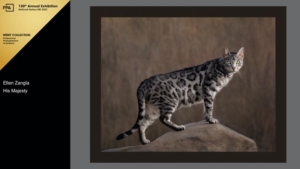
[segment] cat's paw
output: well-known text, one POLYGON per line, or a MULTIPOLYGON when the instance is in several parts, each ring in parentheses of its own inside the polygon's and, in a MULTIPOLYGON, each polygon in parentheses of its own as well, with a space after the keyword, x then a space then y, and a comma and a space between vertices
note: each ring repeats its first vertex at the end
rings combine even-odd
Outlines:
POLYGON ((181 125, 177 127, 176 131, 180 131, 185 130, 185 126, 183 125, 181 125))
POLYGON ((215 124, 220 122, 216 119, 214 118, 211 118, 205 117, 206 121, 210 123, 211 124, 215 124))
POLYGON ((142 143, 143 145, 151 143, 150 142, 150 140, 146 139, 147 140, 143 140, 142 143))

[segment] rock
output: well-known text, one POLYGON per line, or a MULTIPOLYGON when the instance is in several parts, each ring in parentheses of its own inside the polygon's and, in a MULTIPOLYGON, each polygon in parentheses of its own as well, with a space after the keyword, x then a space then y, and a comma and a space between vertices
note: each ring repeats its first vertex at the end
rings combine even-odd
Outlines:
POLYGON ((199 121, 201 122, 186 124, 186 129, 182 131, 172 131, 165 134, 153 141, 149 144, 145 145, 139 145, 113 149, 104 150, 103 152, 208 152, 250 152, 257 151, 257 147, 255 142, 251 139, 240 134, 220 124, 210 124, 204 121, 199 121))

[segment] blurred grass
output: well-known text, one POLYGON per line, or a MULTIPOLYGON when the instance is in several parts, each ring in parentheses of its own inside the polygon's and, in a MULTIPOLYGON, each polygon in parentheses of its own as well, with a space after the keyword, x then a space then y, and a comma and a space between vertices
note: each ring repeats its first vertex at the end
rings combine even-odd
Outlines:
MULTIPOLYGON (((237 51, 241 46, 245 47, 245 59, 241 74, 236 74, 230 83, 217 95, 214 106, 214 116, 224 125, 254 140, 257 144, 259 151, 275 151, 276 144, 275 139, 275 18, 269 18, 102 18, 101 26, 101 150, 139 144, 138 132, 123 140, 115 141, 117 135, 130 129, 136 120, 138 112, 136 93, 137 88, 142 80, 156 74, 164 73, 200 64, 208 60, 221 56, 223 46, 227 46, 230 51, 237 51)), ((203 120, 203 104, 189 108, 185 108, 176 112, 172 119, 176 124, 184 124, 203 120)), ((171 130, 163 125, 158 120, 146 130, 147 136, 151 141, 171 130)))

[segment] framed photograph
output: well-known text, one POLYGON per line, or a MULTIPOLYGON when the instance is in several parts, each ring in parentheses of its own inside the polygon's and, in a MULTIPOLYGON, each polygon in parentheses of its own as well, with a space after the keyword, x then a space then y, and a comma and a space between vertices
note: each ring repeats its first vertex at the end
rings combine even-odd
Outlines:
POLYGON ((270 162, 282 163, 286 161, 286 7, 281 7, 90 7, 90 148, 90 163, 122 162, 270 162))

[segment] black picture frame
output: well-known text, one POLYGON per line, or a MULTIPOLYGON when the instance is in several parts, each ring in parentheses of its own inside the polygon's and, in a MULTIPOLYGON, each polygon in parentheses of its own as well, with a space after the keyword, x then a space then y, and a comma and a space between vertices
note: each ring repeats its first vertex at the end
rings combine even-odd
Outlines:
POLYGON ((278 6, 274 7, 270 6, 250 7, 239 6, 229 7, 104 7, 90 7, 90 162, 95 163, 137 162, 139 163, 150 162, 221 162, 261 162, 286 163, 286 6, 278 6), (202 152, 173 152, 140 152, 136 153, 130 152, 101 152, 101 110, 100 106, 101 94, 101 17, 274 17, 276 20, 276 91, 276 152, 202 152))

